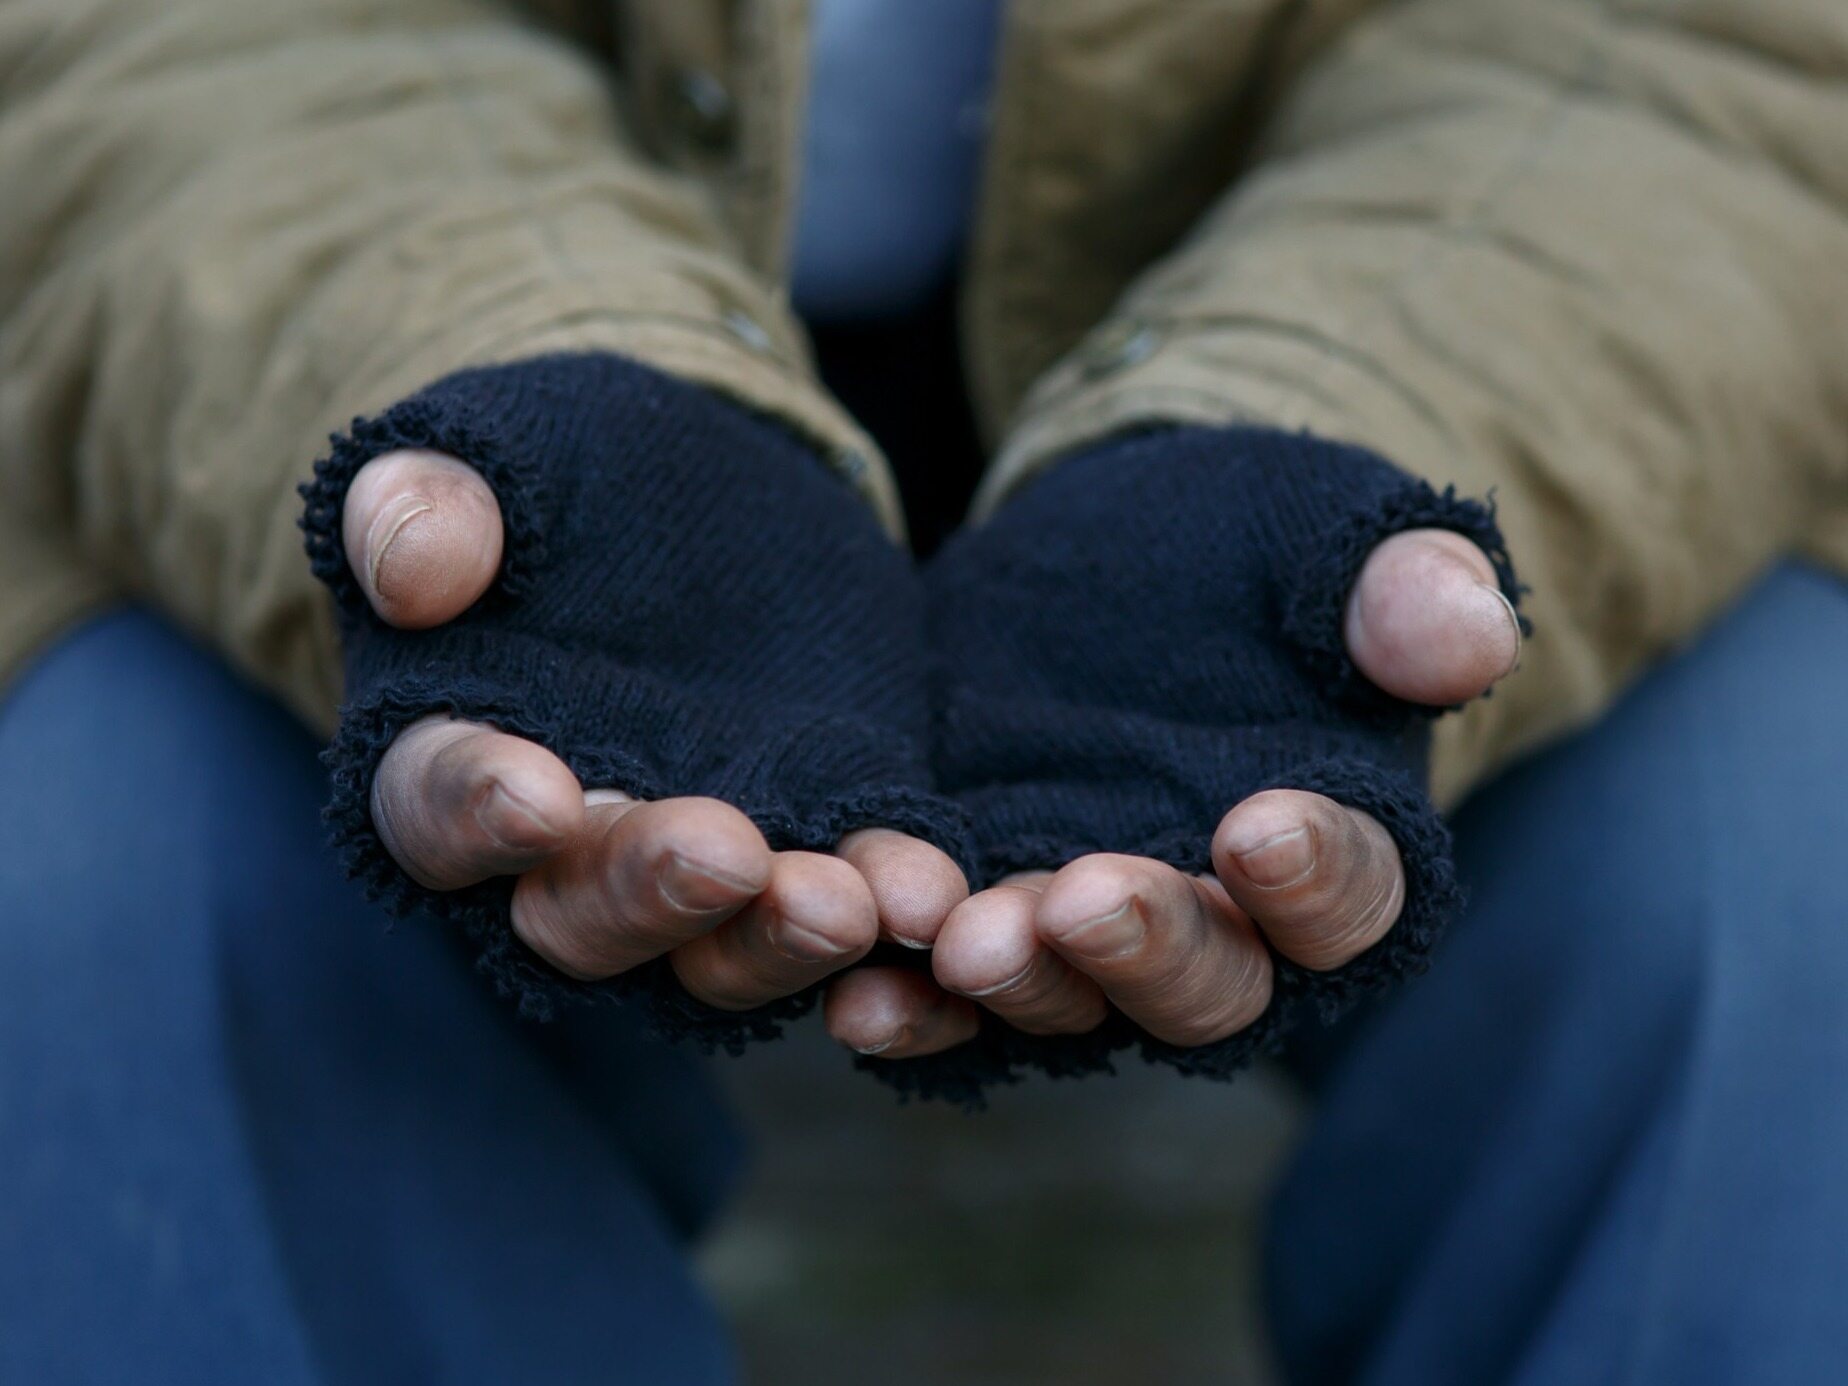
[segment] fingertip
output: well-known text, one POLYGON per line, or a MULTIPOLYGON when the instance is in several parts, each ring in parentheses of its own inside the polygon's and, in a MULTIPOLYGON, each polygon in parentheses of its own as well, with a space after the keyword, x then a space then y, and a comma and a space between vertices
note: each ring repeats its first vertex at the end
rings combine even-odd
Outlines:
POLYGON ((1163 894, 1169 878, 1180 879, 1173 869, 1151 859, 1119 854, 1099 853, 1077 859, 1057 872, 1039 897, 1035 919, 1038 935, 1052 945, 1085 953, 1129 951, 1145 931, 1147 909, 1152 899, 1163 894))
POLYGON ((717 799, 684 797, 639 804, 612 828, 610 851, 626 866, 641 863, 658 875, 657 886, 674 906, 693 912, 740 904, 764 891, 772 881, 774 856, 760 830, 740 809, 717 799))
POLYGON ((1000 991, 1027 972, 1041 946, 1033 925, 1038 896, 1033 892, 1003 885, 991 888, 965 900, 950 911, 941 928, 931 957, 933 973, 944 988, 960 995, 979 998, 1000 991))
POLYGON ((1395 534, 1376 547, 1364 565, 1347 604, 1343 629, 1350 657, 1367 678, 1390 695, 1429 706, 1448 706, 1478 697, 1511 672, 1519 662, 1522 639, 1518 618, 1486 554, 1466 537, 1450 531, 1426 529, 1395 534))
POLYGON ((1254 795, 1224 817, 1211 845, 1215 874, 1233 902, 1252 918, 1276 951, 1305 967, 1322 972, 1344 965, 1378 942, 1395 925, 1405 900, 1405 872, 1396 842, 1374 817, 1317 794, 1292 790, 1276 790, 1254 795))
POLYGON ((1304 791, 1281 789, 1262 791, 1247 798, 1224 816, 1215 832, 1210 850, 1219 880, 1236 894, 1235 886, 1250 885, 1262 890, 1281 890, 1299 883, 1314 871, 1319 851, 1318 821, 1324 817, 1323 805, 1339 808, 1321 796, 1304 791))
POLYGON ((898 1060, 938 1052, 973 1038, 979 1028, 979 1016, 972 1003, 940 992, 927 975, 894 968, 861 968, 847 973, 830 983, 823 1000, 824 1025, 835 1041, 861 1054, 898 1060))
POLYGON ((349 565, 373 609, 386 623, 405 629, 424 629, 457 618, 486 592, 500 568, 505 530, 494 493, 478 471, 453 457, 431 451, 402 450, 380 455, 361 467, 348 490, 341 525, 349 565))
POLYGON ((877 938, 877 918, 871 892, 857 871, 837 858, 812 852, 786 851, 775 854, 768 887, 733 918, 707 934, 672 949, 669 963, 683 986, 697 999, 724 1010, 748 1009, 801 991, 864 957, 877 938))
POLYGON ((510 757, 508 763, 485 788, 475 816, 489 839, 515 857, 540 856, 559 849, 584 828, 585 810, 582 792, 568 769, 546 752, 544 757, 510 757))
POLYGON ((950 856, 932 844, 891 829, 875 828, 855 831, 842 839, 836 854, 859 872, 872 892, 882 934, 905 947, 920 949, 931 947, 949 913, 970 895, 966 876, 950 856))
POLYGON ((546 748, 481 724, 434 715, 420 720, 399 733, 380 761, 370 793, 373 823, 391 856, 416 880, 431 889, 454 889, 492 876, 520 872, 568 842, 584 825, 583 792, 568 767, 546 748))
POLYGON ((1185 1047, 1212 1042, 1250 1023, 1270 1002, 1269 960, 1246 916, 1197 879, 1158 859, 1101 854, 1080 859, 1060 870, 1041 898, 1036 924, 1040 938, 1117 1009, 1158 1039, 1185 1047))
POLYGON ((769 890, 777 920, 773 935, 804 961, 830 961, 840 965, 869 951, 877 939, 878 913, 872 890, 860 873, 841 859, 817 853, 790 851, 776 854, 769 890))

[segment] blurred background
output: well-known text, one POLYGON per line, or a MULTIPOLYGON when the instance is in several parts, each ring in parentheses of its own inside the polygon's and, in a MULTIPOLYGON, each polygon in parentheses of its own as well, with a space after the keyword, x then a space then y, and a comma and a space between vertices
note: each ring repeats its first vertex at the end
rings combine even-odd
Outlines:
POLYGON ((1300 1100, 1282 1075, 1259 1070, 1228 1086, 1189 1080, 1130 1061, 1118 1077, 1072 1082, 1030 1081, 996 1093, 987 1111, 971 1115, 940 1104, 898 1104, 809 1025, 717 1068, 755 1140, 748 1182, 701 1252, 700 1269, 732 1320, 749 1381, 771 1386, 938 1386, 1120 1386, 1127 1382, 1266 1386, 1272 1379, 1256 1309, 1255 1242, 1261 1199, 1295 1128, 1300 1100))

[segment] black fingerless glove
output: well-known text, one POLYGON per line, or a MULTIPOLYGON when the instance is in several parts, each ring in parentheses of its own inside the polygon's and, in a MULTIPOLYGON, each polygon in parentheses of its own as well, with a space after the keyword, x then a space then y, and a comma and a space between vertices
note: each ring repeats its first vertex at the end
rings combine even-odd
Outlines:
POLYGON ((776 849, 830 849, 846 831, 877 824, 916 834, 964 858, 963 822, 954 807, 928 793, 921 595, 908 555, 882 534, 868 506, 791 434, 710 393, 609 354, 548 357, 451 375, 338 438, 304 490, 309 557, 336 597, 345 652, 347 701, 330 751, 332 835, 352 871, 397 913, 421 907, 462 926, 494 981, 529 1014, 545 1015, 562 1002, 602 995, 644 998, 662 1032, 734 1047, 812 1005, 813 992, 746 1014, 717 1011, 688 997, 663 962, 591 986, 565 977, 520 943, 510 927, 510 879, 443 894, 422 889, 395 865, 373 828, 368 799, 382 753, 402 727, 433 711, 481 720, 547 746, 589 787, 615 787, 642 798, 711 795, 744 809, 776 849), (340 535, 343 498, 356 470, 373 457, 398 448, 436 448, 476 466, 499 497, 506 554, 495 587, 459 619, 427 632, 395 630, 376 618, 348 567, 340 535))
POLYGON ((1117 1016, 1092 1035, 1035 1040, 990 1020, 973 1046, 902 1066, 920 1086, 969 1092, 1020 1065, 1069 1074, 1107 1065, 1111 1052, 1129 1045, 1185 1071, 1227 1076, 1308 1011, 1329 1019, 1363 993, 1421 968, 1440 931, 1460 907, 1448 833, 1425 791, 1430 710, 1397 700, 1369 685, 1347 658, 1342 629, 1346 599, 1372 547, 1395 532, 1426 525, 1459 531, 1486 550, 1511 601, 1519 592, 1489 506, 1438 493, 1365 450, 1257 428, 1176 428, 1122 438, 1061 462, 1011 500, 993 519, 956 537, 928 571, 933 651, 940 666, 935 751, 938 784, 970 813, 979 885, 1012 871, 1057 866, 1094 851, 1149 855, 1189 872, 1210 871, 1209 840, 1225 812, 1254 792, 1280 786, 1314 791, 1371 814, 1390 831, 1403 857, 1408 892, 1401 918, 1384 940, 1342 969, 1317 974, 1277 957, 1274 1001, 1259 1024, 1218 1044, 1184 1050, 1156 1041, 1117 1016))

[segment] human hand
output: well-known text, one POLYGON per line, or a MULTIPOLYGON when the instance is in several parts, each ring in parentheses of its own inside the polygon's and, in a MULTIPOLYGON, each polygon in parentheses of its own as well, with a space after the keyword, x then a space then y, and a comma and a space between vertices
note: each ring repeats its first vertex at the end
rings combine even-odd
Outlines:
MULTIPOLYGON (((900 942, 928 939, 968 890, 961 871, 940 847, 893 827, 861 826, 796 850, 774 850, 762 829, 736 805, 705 795, 660 795, 647 799, 575 775, 562 749, 476 719, 434 710, 396 729, 371 778, 367 803, 372 827, 395 866, 425 891, 459 892, 498 878, 513 878, 508 907, 512 933, 543 962, 575 982, 601 982, 663 957, 688 996, 723 1011, 748 1011, 813 986, 862 957, 881 936, 900 942)), ((407 632, 439 630, 477 606, 502 571, 508 528, 490 480, 458 457, 427 449, 395 449, 373 457, 354 471, 339 508, 339 535, 353 584, 384 627, 407 632)), ((610 524, 609 544, 674 543, 673 533, 625 534, 619 516, 610 524)), ((698 587, 711 575, 687 578, 667 568, 662 580, 698 587)), ((668 631, 677 648, 699 632, 668 631)))
MULTIPOLYGON (((1266 1009, 1273 985, 1272 951, 1318 973, 1340 968, 1380 941, 1397 921, 1407 890, 1402 859, 1391 836, 1375 817, 1320 794, 1275 788, 1255 794, 1228 811, 1213 831, 1211 874, 1192 876, 1152 858, 1105 854, 1084 856, 1053 873, 1024 874, 971 897, 952 911, 935 943, 935 977, 950 992, 976 999, 1016 1028, 1038 1034, 1083 1032, 1100 1023, 1112 1005, 1159 1039, 1184 1047, 1211 1043, 1246 1027, 1266 1009)), ((1412 702, 1445 707, 1481 695, 1516 666, 1520 650, 1520 628, 1483 551, 1453 531, 1417 530, 1387 538, 1371 554, 1345 610, 1344 637, 1355 666, 1381 689, 1412 702)))
MULTIPOLYGON (((897 971, 871 968, 839 984, 829 999, 829 1028, 844 1044, 893 1059, 937 1052, 967 1039, 967 1021, 943 996, 973 998, 1011 1025, 1034 1035, 1090 1031, 1115 1007, 1161 1039, 1187 1046, 1219 1040, 1257 1019, 1270 1000, 1272 976, 1269 948, 1315 971, 1338 968, 1378 942, 1396 921, 1405 894, 1404 870, 1396 844, 1376 819, 1319 794, 1278 788, 1255 794, 1226 813, 1213 835, 1213 874, 1191 876, 1154 859, 1111 854, 1085 856, 1057 871, 1017 874, 953 907, 933 943, 936 987, 897 971)), ((1450 530, 1413 530, 1390 537, 1371 553, 1346 607, 1343 633, 1355 666, 1381 689, 1412 702, 1446 707, 1481 695, 1516 667, 1521 645, 1520 628, 1482 549, 1450 530)))
MULTIPOLYGON (((928 935, 967 891, 961 872, 940 848, 889 829, 865 829, 845 836, 832 854, 770 850, 758 828, 739 809, 709 797, 680 797, 644 803, 612 789, 584 789, 559 757, 538 744, 479 722, 432 715, 398 734, 379 765, 370 800, 375 823, 393 857, 413 879, 432 890, 451 891, 496 876, 517 876, 511 922, 522 941, 559 970, 579 980, 600 980, 665 954, 689 994, 722 1009, 749 1009, 810 986, 864 956, 881 932, 894 939, 928 935)), ((367 600, 382 620, 404 629, 429 629, 457 617, 485 593, 498 571, 503 541, 500 510, 490 487, 474 468, 440 453, 400 450, 362 466, 347 494, 342 527, 350 564, 367 600)))

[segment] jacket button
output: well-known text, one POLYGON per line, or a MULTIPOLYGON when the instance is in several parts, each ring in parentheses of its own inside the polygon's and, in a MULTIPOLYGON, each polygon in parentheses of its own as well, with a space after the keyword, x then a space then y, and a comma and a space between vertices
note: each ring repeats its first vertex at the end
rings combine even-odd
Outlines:
POLYGON ((723 154, 732 146, 736 125, 735 105, 731 94, 714 74, 704 69, 688 68, 677 71, 672 77, 669 92, 669 118, 682 137, 694 147, 709 155, 723 154))
POLYGON ((1151 325, 1133 318, 1113 322, 1090 336, 1080 349, 1078 355, 1079 364, 1085 375, 1096 377, 1122 370, 1139 363, 1154 353, 1161 341, 1160 333, 1151 325))

